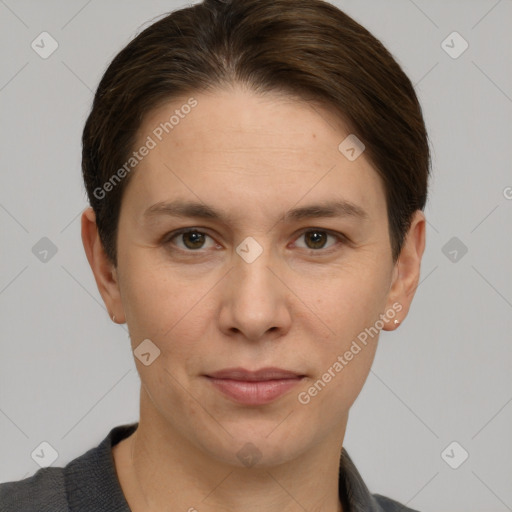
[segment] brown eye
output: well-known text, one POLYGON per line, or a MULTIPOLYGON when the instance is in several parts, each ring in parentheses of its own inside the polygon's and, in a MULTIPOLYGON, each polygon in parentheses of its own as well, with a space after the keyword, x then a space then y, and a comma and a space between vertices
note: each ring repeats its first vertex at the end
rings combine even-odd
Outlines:
POLYGON ((200 249, 203 244, 204 244, 205 236, 202 232, 197 232, 191 231, 193 232, 188 232, 181 234, 181 236, 185 246, 190 249, 200 249))
POLYGON ((309 231, 304 233, 306 241, 309 241, 310 243, 307 242, 308 248, 315 249, 319 249, 323 248, 327 240, 327 234, 322 231, 313 230, 315 231, 309 231))
POLYGON ((173 233, 164 240, 165 245, 174 246, 185 252, 192 252, 214 247, 216 245, 214 240, 210 236, 203 232, 193 229, 184 229, 173 233), (208 240, 210 241, 208 246, 208 240))
POLYGON ((309 249, 320 253, 322 249, 329 249, 338 243, 342 243, 345 237, 341 234, 331 233, 328 231, 321 229, 308 229, 310 230, 303 231, 297 240, 305 239, 305 244, 303 245, 295 243, 296 246, 303 249, 309 249), (330 237, 334 242, 327 245, 330 237))

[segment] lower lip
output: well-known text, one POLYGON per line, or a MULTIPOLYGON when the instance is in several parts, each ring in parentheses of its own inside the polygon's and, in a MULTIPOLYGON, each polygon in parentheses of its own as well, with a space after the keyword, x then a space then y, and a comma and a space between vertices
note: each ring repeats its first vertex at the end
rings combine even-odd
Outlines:
POLYGON ((240 403, 247 405, 260 405, 269 403, 281 396, 294 387, 303 380, 301 377, 287 379, 263 381, 241 381, 208 377, 208 379, 216 388, 229 397, 240 403))

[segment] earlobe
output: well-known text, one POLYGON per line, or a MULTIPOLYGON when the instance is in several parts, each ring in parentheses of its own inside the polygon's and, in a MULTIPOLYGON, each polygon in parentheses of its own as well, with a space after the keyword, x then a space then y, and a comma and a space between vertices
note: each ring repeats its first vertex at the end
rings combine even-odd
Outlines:
POLYGON ((414 295, 419 283, 421 265, 421 261, 424 251, 426 242, 425 237, 426 220, 425 216, 421 210, 417 210, 414 215, 408 232, 406 237, 398 260, 393 271, 392 283, 386 305, 387 309, 391 308, 394 303, 398 303, 402 306, 400 312, 396 314, 399 324, 393 322, 386 325, 385 330, 394 330, 404 320, 408 313, 414 295))
POLYGON ((85 252, 99 291, 105 304, 110 317, 115 316, 117 323, 125 323, 124 311, 122 305, 117 273, 115 266, 111 263, 107 256, 100 239, 97 227, 95 214, 92 208, 88 207, 83 211, 81 219, 81 234, 85 252))

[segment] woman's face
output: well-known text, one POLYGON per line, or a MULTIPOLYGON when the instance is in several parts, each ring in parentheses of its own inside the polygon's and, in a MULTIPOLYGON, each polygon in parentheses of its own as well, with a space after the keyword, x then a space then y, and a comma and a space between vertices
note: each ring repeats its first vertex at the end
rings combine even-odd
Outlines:
POLYGON ((403 320, 413 295, 423 249, 421 241, 415 241, 402 276, 392 262, 384 188, 378 176, 365 157, 349 139, 338 149, 348 134, 329 111, 277 95, 260 96, 239 89, 198 95, 158 107, 145 118, 134 150, 147 145, 124 193, 118 231, 118 266, 114 273, 119 293, 102 293, 118 322, 126 320, 142 385, 142 413, 203 452, 231 464, 246 464, 245 454, 267 465, 289 460, 327 440, 341 444, 350 408, 366 380, 376 351, 379 328, 394 329, 393 319, 403 320), (212 380, 209 376, 223 369, 241 368, 252 371, 270 367, 279 368, 300 376, 287 382, 250 384, 212 380), (331 215, 320 210, 338 204, 331 215), (180 232, 194 227, 195 235, 180 232))

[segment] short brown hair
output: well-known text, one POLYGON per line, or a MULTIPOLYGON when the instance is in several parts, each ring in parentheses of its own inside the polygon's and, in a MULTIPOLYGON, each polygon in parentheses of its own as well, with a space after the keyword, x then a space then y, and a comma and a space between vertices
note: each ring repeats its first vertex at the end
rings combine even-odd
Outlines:
POLYGON ((425 207, 431 162, 428 139, 420 105, 410 80, 386 48, 367 30, 335 6, 321 0, 205 0, 199 4, 171 12, 145 29, 116 55, 101 79, 83 132, 82 172, 90 204, 95 212, 100 238, 109 260, 117 266, 116 238, 122 196, 131 174, 109 189, 108 194, 98 192, 129 157, 144 116, 153 108, 176 97, 240 83, 259 93, 277 91, 324 104, 337 113, 347 128, 365 144, 365 155, 381 176, 385 189, 393 262, 398 258, 414 212, 425 207))

